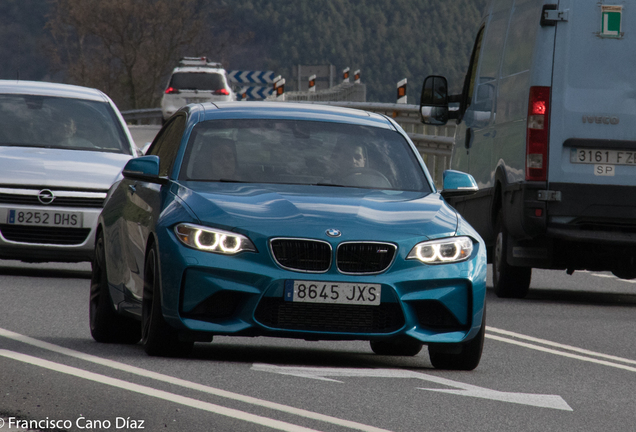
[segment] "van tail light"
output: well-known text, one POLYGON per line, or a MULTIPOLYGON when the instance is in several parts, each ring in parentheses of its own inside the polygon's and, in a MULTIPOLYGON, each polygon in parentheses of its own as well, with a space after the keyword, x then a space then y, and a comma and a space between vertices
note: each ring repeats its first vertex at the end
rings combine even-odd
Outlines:
POLYGON ((179 90, 172 87, 168 87, 165 91, 166 94, 170 94, 179 93, 179 90))
POLYGON ((527 127, 526 152, 526 181, 547 181, 548 150, 550 97, 550 87, 541 87, 535 86, 530 88, 527 127))
POLYGON ((219 89, 214 91, 214 94, 217 95, 229 95, 229 91, 227 89, 223 88, 224 89, 219 89))

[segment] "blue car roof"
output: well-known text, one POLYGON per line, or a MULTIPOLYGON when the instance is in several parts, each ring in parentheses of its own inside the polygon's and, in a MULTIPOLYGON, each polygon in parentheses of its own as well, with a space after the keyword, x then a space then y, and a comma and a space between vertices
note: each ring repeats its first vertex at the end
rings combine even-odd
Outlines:
POLYGON ((316 104, 302 103, 267 102, 223 102, 219 103, 206 103, 191 108, 193 112, 200 111, 199 121, 228 118, 271 118, 316 121, 326 121, 371 126, 395 130, 391 122, 385 116, 361 110, 316 104))

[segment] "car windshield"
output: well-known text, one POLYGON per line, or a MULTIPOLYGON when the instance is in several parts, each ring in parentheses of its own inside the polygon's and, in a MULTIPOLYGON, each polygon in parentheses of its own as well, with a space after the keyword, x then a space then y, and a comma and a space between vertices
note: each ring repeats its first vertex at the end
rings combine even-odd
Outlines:
POLYGON ((15 146, 38 147, 115 152, 118 153, 131 154, 130 147, 120 124, 110 105, 104 102, 68 98, 30 95, 1 94, 0 99, 0 146, 15 146))
POLYGON ((407 191, 431 191, 423 170, 408 142, 398 132, 382 128, 331 122, 326 122, 268 119, 233 119, 208 121, 197 124, 192 131, 180 173, 180 180, 294 184, 355 187, 407 191))
POLYGON ((175 89, 182 90, 217 90, 225 88, 225 81, 222 75, 218 73, 202 72, 198 73, 193 72, 173 73, 169 86, 175 89))

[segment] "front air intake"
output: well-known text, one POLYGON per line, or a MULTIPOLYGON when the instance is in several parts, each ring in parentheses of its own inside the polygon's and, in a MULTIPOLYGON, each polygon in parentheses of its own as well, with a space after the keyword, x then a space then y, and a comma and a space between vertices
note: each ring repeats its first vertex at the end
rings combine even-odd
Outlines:
POLYGON ((255 313, 255 319, 262 324, 271 328, 288 330, 348 333, 391 333, 401 328, 405 322, 403 313, 398 303, 383 303, 378 306, 372 306, 308 303, 298 303, 285 301, 281 298, 264 297, 260 302, 255 313))

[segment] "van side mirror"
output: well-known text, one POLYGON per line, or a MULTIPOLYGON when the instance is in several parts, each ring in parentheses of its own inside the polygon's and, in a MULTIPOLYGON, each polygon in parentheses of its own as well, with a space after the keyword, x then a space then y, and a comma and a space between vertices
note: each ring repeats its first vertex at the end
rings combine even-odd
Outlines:
POLYGON ((422 123, 432 125, 444 125, 448 122, 449 118, 448 84, 446 78, 441 76, 428 76, 423 83, 420 105, 420 113, 422 123))
POLYGON ((445 198, 470 195, 476 193, 479 189, 477 184, 472 175, 462 172, 454 170, 447 170, 443 172, 443 189, 440 194, 445 198))

